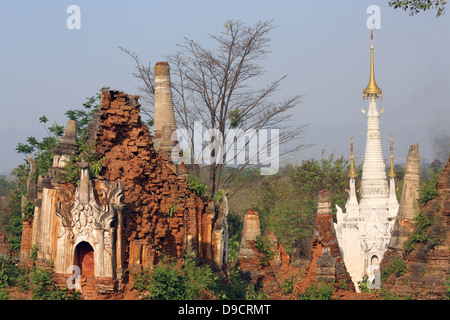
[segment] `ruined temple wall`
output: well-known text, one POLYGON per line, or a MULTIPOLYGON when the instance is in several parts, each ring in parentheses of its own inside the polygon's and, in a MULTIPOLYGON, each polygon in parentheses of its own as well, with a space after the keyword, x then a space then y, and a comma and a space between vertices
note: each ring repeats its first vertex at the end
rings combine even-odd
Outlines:
MULTIPOLYGON (((412 242, 413 250, 406 250, 404 247, 400 248, 395 248, 387 250, 381 263, 381 271, 392 269, 391 262, 395 259, 400 259, 406 268, 405 273, 401 275, 394 273, 390 274, 382 286, 395 296, 417 300, 441 300, 448 296, 448 287, 446 284, 450 276, 450 270, 449 266, 450 256, 450 157, 449 157, 443 171, 439 177, 437 187, 439 194, 435 199, 429 201, 424 205, 420 207, 420 211, 429 218, 433 222, 431 226, 424 231, 423 241, 412 242), (433 246, 433 241, 436 241, 433 246)), ((411 224, 412 233, 416 230, 416 226, 411 224)), ((397 260, 396 265, 399 264, 397 260)))
POLYGON ((212 219, 208 219, 206 215, 206 203, 188 188, 184 177, 177 174, 175 167, 164 154, 155 151, 148 127, 142 123, 139 114, 138 96, 130 96, 118 91, 103 91, 97 123, 92 125, 96 130, 91 129, 90 134, 95 143, 98 157, 106 157, 105 167, 102 173, 108 181, 122 180, 124 187, 124 195, 123 200, 126 206, 124 214, 124 250, 125 258, 130 266, 150 266, 157 262, 162 254, 178 257, 182 257, 188 241, 197 253, 201 255, 206 254, 210 257, 211 238, 207 235, 208 224, 212 224, 212 219))
POLYGON ((420 183, 420 159, 418 145, 417 143, 410 146, 407 158, 407 163, 399 209, 393 228, 392 234, 389 245, 389 249, 394 250, 402 250, 407 242, 411 233, 413 232, 414 226, 413 220, 419 211, 419 206, 418 202, 420 183))
POLYGON ((339 246, 334 227, 331 206, 331 198, 328 190, 319 191, 318 200, 318 207, 315 226, 315 235, 312 244, 311 255, 311 259, 305 271, 305 275, 297 285, 294 291, 297 293, 303 293, 309 286, 317 281, 324 280, 333 282, 337 288, 341 283, 346 283, 352 292, 355 290, 355 286, 347 269, 341 252, 339 246))
POLYGON ((36 204, 34 218, 23 224, 21 259, 25 263, 29 259, 32 245, 38 247, 38 264, 47 265, 53 260, 56 282, 64 287, 72 271, 68 268, 73 265, 84 265, 78 244, 89 245, 93 271, 82 275, 83 294, 91 298, 103 298, 121 294, 127 270, 136 271, 153 266, 164 255, 180 259, 187 250, 194 251, 200 260, 206 260, 224 271, 227 263, 226 252, 227 227, 226 216, 228 211, 214 201, 200 197, 188 188, 185 176, 185 167, 177 166, 168 159, 166 152, 155 151, 148 127, 140 121, 138 96, 130 96, 118 91, 103 91, 100 104, 87 130, 87 143, 94 146, 97 159, 103 159, 103 168, 99 175, 90 177, 88 163, 80 162, 81 174, 77 186, 61 180, 59 174, 64 168, 62 158, 76 152, 76 123, 69 122, 60 143, 55 151, 54 165, 45 178, 39 177, 36 187, 36 196, 29 200, 36 204))

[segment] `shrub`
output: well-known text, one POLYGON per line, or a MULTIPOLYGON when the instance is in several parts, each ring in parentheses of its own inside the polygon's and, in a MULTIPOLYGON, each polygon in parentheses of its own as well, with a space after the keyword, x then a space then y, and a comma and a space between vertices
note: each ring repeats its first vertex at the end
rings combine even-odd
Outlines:
POLYGON ((77 300, 81 299, 81 293, 78 291, 73 292, 67 289, 61 289, 60 287, 56 286, 53 279, 54 273, 53 269, 48 270, 44 268, 38 267, 33 267, 30 273, 30 282, 32 286, 33 300, 77 300))
POLYGON ((69 157, 65 162, 65 169, 62 174, 62 177, 65 182, 70 182, 77 186, 77 184, 81 174, 81 169, 79 165, 82 162, 87 162, 89 166, 90 175, 98 175, 101 171, 104 165, 105 157, 98 159, 96 157, 96 152, 94 146, 83 139, 78 139, 78 150, 77 154, 69 156, 69 157))
POLYGON ((425 205, 428 201, 432 200, 438 196, 439 194, 437 187, 437 185, 439 174, 435 174, 434 177, 429 180, 419 188, 419 195, 418 202, 421 206, 425 205))
POLYGON ((192 258, 186 258, 183 263, 172 260, 167 257, 163 257, 160 262, 156 265, 150 273, 146 271, 137 276, 134 282, 134 286, 139 292, 144 294, 143 299, 162 300, 197 300, 214 298, 217 293, 220 293, 218 289, 219 283, 219 279, 212 271, 211 267, 207 265, 198 266, 192 258))
POLYGON ((292 277, 290 277, 282 282, 280 285, 283 294, 289 294, 293 292, 295 281, 294 277, 290 276, 292 277))
POLYGON ((450 276, 448 277, 447 277, 445 282, 444 285, 445 285, 446 291, 445 295, 443 296, 443 300, 450 300, 450 276))
POLYGON ((221 277, 215 274, 209 265, 197 265, 194 259, 187 257, 182 261, 173 260, 165 256, 159 262, 152 270, 146 270, 140 274, 132 273, 134 286, 138 291, 142 299, 163 300, 192 300, 233 299, 261 300, 266 298, 264 293, 256 289, 253 284, 247 284, 242 280, 239 266, 234 265, 229 268, 230 273, 227 279, 221 277))
POLYGON ((25 201, 25 205, 23 210, 23 214, 24 214, 23 220, 28 221, 26 220, 30 220, 33 218, 35 209, 35 204, 31 202, 27 199, 25 201))
POLYGON ((415 224, 416 228, 410 236, 409 240, 406 244, 406 251, 409 252, 413 251, 415 249, 415 245, 419 243, 423 244, 426 251, 430 250, 437 246, 441 245, 443 242, 443 235, 445 231, 441 225, 435 225, 434 217, 430 217, 426 214, 422 212, 419 212, 414 219, 415 224))
POLYGON ((190 190, 191 190, 201 197, 207 196, 206 195, 207 189, 207 185, 202 182, 201 179, 197 179, 195 176, 191 175, 190 174, 187 178, 187 183, 190 190))
POLYGON ((48 270, 44 268, 39 268, 35 266, 26 269, 15 266, 14 262, 8 259, 0 259, 0 300, 9 298, 6 289, 10 287, 18 287, 19 291, 31 290, 34 300, 78 300, 82 297, 79 291, 73 292, 66 289, 62 289, 55 285, 53 278, 54 273, 52 269, 48 270))
POLYGON ((332 295, 334 291, 333 284, 333 282, 328 282, 322 281, 318 283, 315 283, 307 288, 303 294, 299 294, 298 297, 299 300, 330 300, 332 295))
POLYGON ((388 277, 392 274, 396 275, 398 277, 406 273, 407 269, 405 261, 400 258, 401 257, 395 256, 394 256, 386 267, 382 268, 381 273, 381 281, 384 283, 388 277))
POLYGON ((265 237, 264 237, 260 235, 255 239, 255 246, 257 250, 261 253, 262 253, 259 264, 262 265, 270 263, 273 259, 274 255, 274 253, 272 249, 272 245, 269 240, 265 237))
POLYGON ((367 281, 368 277, 366 276, 362 278, 364 279, 358 282, 359 291, 367 293, 372 293, 372 292, 367 283, 367 281))
POLYGON ((256 290, 255 286, 251 283, 247 286, 246 290, 245 299, 248 300, 267 300, 267 298, 264 292, 257 290, 256 290))

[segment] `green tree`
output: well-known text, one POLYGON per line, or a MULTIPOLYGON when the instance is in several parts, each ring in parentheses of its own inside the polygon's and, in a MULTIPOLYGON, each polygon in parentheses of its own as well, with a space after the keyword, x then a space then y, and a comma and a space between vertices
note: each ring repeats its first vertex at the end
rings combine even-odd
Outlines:
MULTIPOLYGON (((21 202, 22 196, 27 194, 27 181, 30 168, 26 160, 25 163, 18 166, 12 173, 16 176, 15 187, 0 204, 0 228, 7 232, 10 251, 16 252, 20 249, 22 216, 21 211, 21 202)), ((50 126, 46 125, 49 121, 46 116, 41 116, 38 121, 43 124, 47 136, 39 140, 34 137, 28 137, 26 142, 18 143, 16 150, 19 154, 23 154, 27 157, 32 156, 36 163, 36 172, 32 178, 35 182, 40 175, 46 176, 49 170, 53 165, 54 151, 64 131, 64 127, 55 122, 50 126)), ((83 143, 87 127, 99 103, 100 93, 86 99, 82 109, 71 109, 66 112, 66 116, 72 120, 76 120, 78 124, 78 134, 79 142, 82 146, 81 150, 77 156, 79 159, 69 159, 69 167, 73 170, 69 170, 65 177, 67 181, 77 182, 79 175, 79 168, 75 166, 76 162, 80 159, 84 160, 89 161, 91 172, 97 174, 101 169, 102 163, 102 159, 94 159, 93 151, 83 143), (77 179, 73 178, 78 172, 77 179)), ((101 89, 108 89, 108 87, 104 87, 101 89)))
POLYGON ((48 120, 45 116, 39 118, 39 122, 43 124, 48 136, 39 141, 34 137, 28 137, 26 143, 18 143, 15 150, 19 153, 25 154, 26 158, 30 155, 35 159, 36 163, 36 172, 33 178, 35 181, 39 175, 45 176, 53 164, 53 158, 54 156, 53 151, 57 146, 59 139, 63 135, 64 128, 55 122, 51 127, 47 127, 46 122, 47 124, 48 120))
POLYGON ((0 202, 0 230, 6 232, 8 241, 8 248, 11 253, 17 253, 20 251, 22 230, 22 216, 21 207, 22 195, 26 194, 26 186, 29 169, 25 164, 21 164, 11 172, 15 177, 15 188, 9 192, 5 199, 0 202))
POLYGON ((435 174, 434 177, 423 183, 422 184, 419 189, 419 196, 418 201, 419 205, 423 206, 424 205, 429 201, 435 199, 439 194, 439 192, 437 186, 439 175, 440 174, 435 174))
POLYGON ((445 7, 448 1, 444 0, 394 0, 388 2, 389 6, 393 7, 395 9, 399 8, 405 11, 409 10, 409 14, 412 16, 421 12, 433 9, 437 10, 436 11, 436 17, 440 17, 441 15, 445 13, 445 7))
POLYGON ((333 212, 336 204, 344 208, 347 198, 349 162, 342 157, 336 159, 333 154, 319 160, 313 159, 305 160, 298 166, 288 166, 279 172, 276 178, 272 177, 265 181, 261 189, 262 197, 259 204, 255 209, 260 213, 262 231, 268 230, 272 231, 294 259, 309 256, 311 241, 313 235, 317 208, 317 201, 319 190, 328 189, 331 196, 333 212))
POLYGON ((77 136, 80 138, 84 138, 88 126, 96 111, 100 101, 101 97, 101 91, 109 89, 109 87, 103 86, 100 90, 96 95, 90 97, 86 97, 86 101, 83 105, 83 109, 69 109, 65 114, 69 120, 77 120, 77 136))

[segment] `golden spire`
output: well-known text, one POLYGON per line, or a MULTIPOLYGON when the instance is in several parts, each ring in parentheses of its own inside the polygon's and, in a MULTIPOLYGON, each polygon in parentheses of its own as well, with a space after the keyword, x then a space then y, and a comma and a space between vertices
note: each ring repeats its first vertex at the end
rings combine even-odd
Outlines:
POLYGON ((354 162, 353 145, 353 135, 351 138, 351 159, 350 170, 348 176, 350 178, 357 178, 357 175, 355 169, 354 162))
POLYGON ((375 79, 374 72, 374 64, 373 43, 373 29, 372 27, 371 34, 371 48, 370 46, 371 54, 371 61, 370 78, 369 83, 365 89, 363 91, 363 99, 370 98, 371 96, 382 99, 382 93, 381 89, 377 86, 375 79))
POLYGON ((390 145, 390 171, 388 175, 391 178, 395 178, 396 176, 396 174, 394 170, 393 157, 393 138, 392 134, 389 135, 390 145))

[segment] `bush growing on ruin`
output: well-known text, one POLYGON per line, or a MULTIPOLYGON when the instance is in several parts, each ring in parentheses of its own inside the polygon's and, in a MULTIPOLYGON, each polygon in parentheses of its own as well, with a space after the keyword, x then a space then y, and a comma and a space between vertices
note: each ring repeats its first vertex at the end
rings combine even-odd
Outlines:
POLYGON ((418 203, 422 206, 426 204, 427 202, 432 200, 436 198, 439 194, 437 187, 438 177, 439 179, 439 175, 437 172, 433 177, 420 186, 419 193, 418 203))
POLYGON ((329 189, 332 201, 331 206, 335 212, 335 204, 344 207, 347 199, 348 178, 349 162, 342 157, 336 158, 332 154, 326 157, 323 154, 320 160, 314 159, 304 160, 299 166, 285 166, 276 177, 272 177, 265 181, 259 191, 262 195, 255 209, 260 213, 262 231, 268 230, 272 231, 288 252, 294 259, 305 258, 309 257, 314 229, 317 207, 317 197, 319 190, 329 189))
POLYGON ((256 249, 263 255, 260 258, 259 264, 262 265, 269 264, 272 260, 273 262, 274 255, 275 255, 272 249, 272 245, 267 237, 265 237, 261 235, 259 235, 255 240, 255 245, 256 249))
POLYGON ((393 274, 398 277, 406 273, 407 271, 406 262, 399 257, 399 256, 395 255, 389 262, 387 265, 382 268, 380 278, 381 278, 381 282, 384 283, 389 276, 393 274))
MULTIPOLYGON (((47 134, 47 136, 40 141, 34 137, 28 137, 25 143, 19 143, 16 147, 16 152, 26 155, 27 159, 30 154, 36 162, 36 172, 33 178, 36 181, 39 175, 46 176, 53 164, 54 150, 57 146, 60 138, 64 132, 64 127, 54 122, 51 126, 47 127, 48 119, 45 115, 39 118, 39 122, 42 123, 47 134)), ((100 93, 99 93, 86 99, 82 109, 70 109, 65 113, 68 119, 77 121, 77 135, 80 143, 84 142, 84 139, 87 127, 93 116, 100 100, 100 93)), ((100 91, 104 89, 108 89, 108 87, 103 87, 100 91)), ((82 150, 85 152, 88 150, 82 150)))
POLYGON ((219 278, 212 271, 211 267, 207 265, 198 266, 192 258, 188 257, 182 262, 171 259, 165 255, 158 264, 153 267, 152 271, 147 271, 140 274, 135 274, 134 286, 142 295, 143 299, 162 300, 198 300, 215 298, 219 291, 219 278))
POLYGON ((141 299, 162 300, 213 300, 224 299, 231 300, 238 299, 259 300, 265 298, 264 294, 254 288, 253 284, 248 284, 243 281, 241 277, 240 268, 235 264, 231 265, 227 279, 215 273, 208 264, 198 265, 192 257, 186 257, 183 261, 175 260, 165 256, 150 270, 145 270, 140 273, 132 273, 133 279, 133 285, 138 292, 141 299))
POLYGON ((187 184, 189 189, 193 191, 198 195, 201 197, 207 196, 206 195, 207 190, 207 186, 205 183, 204 184, 200 178, 197 178, 193 175, 189 175, 186 180, 187 184))
POLYGON ((334 291, 333 284, 333 282, 320 281, 313 284, 306 289, 304 293, 299 294, 297 297, 300 300, 330 300, 334 291))
POLYGON ((89 167, 90 175, 93 176, 98 175, 102 169, 105 158, 97 159, 95 149, 93 145, 88 143, 85 139, 82 138, 78 140, 78 150, 76 154, 70 156, 65 162, 65 169, 62 175, 63 181, 72 183, 76 186, 80 178, 81 170, 80 163, 84 162, 88 163, 89 167))
POLYGON ((445 229, 443 226, 435 224, 435 220, 433 216, 430 216, 424 212, 420 212, 414 217, 415 229, 410 235, 408 242, 405 244, 407 253, 415 250, 416 244, 423 244, 426 252, 442 244, 444 240, 445 233, 445 229))

